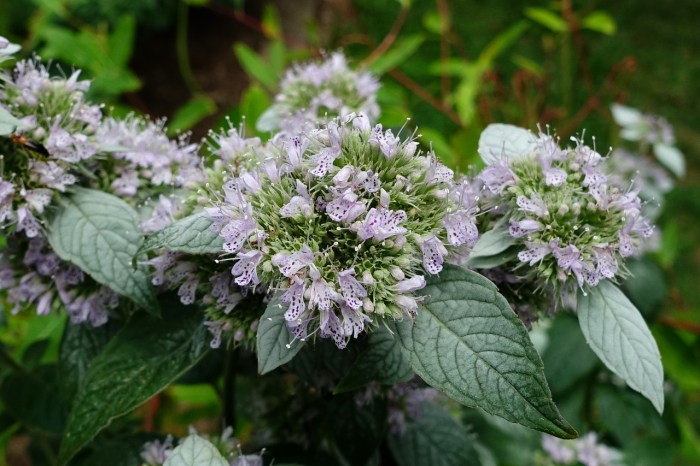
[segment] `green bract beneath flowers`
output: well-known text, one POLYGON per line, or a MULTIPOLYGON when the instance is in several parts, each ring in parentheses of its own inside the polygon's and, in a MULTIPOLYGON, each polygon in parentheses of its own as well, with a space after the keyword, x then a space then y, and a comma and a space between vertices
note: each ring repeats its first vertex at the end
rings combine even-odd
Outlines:
POLYGON ((413 139, 403 140, 378 125, 372 128, 366 116, 351 116, 294 137, 280 137, 252 152, 256 165, 250 170, 243 169, 223 186, 223 199, 209 213, 216 229, 224 239, 224 250, 234 262, 232 270, 236 285, 255 288, 261 283, 273 290, 282 290, 281 301, 289 306, 285 314, 288 326, 297 339, 318 331, 322 337, 332 337, 338 347, 345 347, 350 336, 357 337, 369 323, 377 323, 373 316, 397 318, 414 315, 421 299, 412 293, 425 285, 424 273, 438 274, 446 258, 459 262, 479 238, 473 216, 477 213, 476 196, 467 182, 455 183, 452 171, 439 163, 433 153, 422 155, 413 139))

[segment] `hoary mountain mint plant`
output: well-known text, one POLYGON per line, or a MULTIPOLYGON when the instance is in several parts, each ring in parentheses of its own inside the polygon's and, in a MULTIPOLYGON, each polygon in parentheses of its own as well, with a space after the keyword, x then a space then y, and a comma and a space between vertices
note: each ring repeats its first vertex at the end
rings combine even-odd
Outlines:
POLYGON ((608 181, 609 176, 602 156, 575 138, 573 147, 560 147, 558 140, 549 134, 537 134, 510 125, 496 124, 486 128, 479 141, 479 152, 487 167, 478 175, 484 186, 483 205, 490 206, 491 230, 485 233, 475 247, 468 263, 488 270, 485 275, 501 274, 513 306, 528 322, 534 313, 564 307, 575 308, 587 342, 604 363, 630 386, 650 399, 660 413, 663 409, 663 371, 657 346, 640 313, 615 285, 625 274, 624 260, 641 253, 654 228, 642 213, 641 201, 633 187, 623 190, 608 181))

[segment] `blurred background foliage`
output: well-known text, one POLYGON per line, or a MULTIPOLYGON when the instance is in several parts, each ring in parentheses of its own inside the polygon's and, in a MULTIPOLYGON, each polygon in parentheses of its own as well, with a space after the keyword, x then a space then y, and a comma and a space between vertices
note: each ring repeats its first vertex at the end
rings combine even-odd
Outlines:
MULTIPOLYGON (((171 132, 190 131, 197 141, 211 128, 243 121, 248 135, 256 134, 254 121, 269 105, 281 75, 290 63, 343 47, 355 66, 369 69, 382 78, 379 100, 384 126, 415 126, 447 164, 462 171, 479 162, 476 149, 479 132, 490 122, 505 122, 532 128, 547 124, 564 139, 576 134, 595 135, 597 148, 602 153, 621 144, 609 104, 618 102, 665 117, 674 125, 679 147, 687 156, 687 173, 668 196, 659 224, 662 235, 660 250, 630 267, 635 275, 625 288, 650 322, 662 355, 668 383, 667 410, 661 419, 639 395, 625 388, 607 372, 587 348, 571 315, 561 315, 532 336, 549 341, 542 354, 550 386, 566 418, 582 432, 593 430, 625 453, 628 464, 643 465, 700 464, 700 290, 698 286, 700 225, 700 36, 697 29, 700 1, 603 1, 367 0, 136 0, 0 0, 0 34, 22 45, 25 56, 36 53, 67 73, 75 66, 93 80, 92 97, 110 104, 117 115, 135 111, 169 119, 171 132)), ((221 363, 213 352, 198 371, 144 406, 127 423, 142 423, 144 430, 184 434, 188 422, 204 430, 219 411, 216 383, 206 374, 217 374, 221 363)), ((470 409, 463 413, 475 436, 494 453, 482 453, 482 461, 494 464, 532 464, 540 435, 470 409)), ((63 318, 26 316, 3 322, 2 341, 22 363, 37 366, 56 359, 63 318)), ((242 378, 237 435, 244 440, 254 414, 245 407, 245 388, 256 382, 242 378)), ((13 418, 0 418, 0 444, 10 458, 17 445, 13 418)), ((19 396, 3 385, 0 401, 15 418, 31 419, 32 412, 11 408, 19 396)), ((51 417, 43 417, 45 425, 33 426, 53 442, 51 417)), ((51 405, 51 390, 34 399, 38 407, 51 405)))

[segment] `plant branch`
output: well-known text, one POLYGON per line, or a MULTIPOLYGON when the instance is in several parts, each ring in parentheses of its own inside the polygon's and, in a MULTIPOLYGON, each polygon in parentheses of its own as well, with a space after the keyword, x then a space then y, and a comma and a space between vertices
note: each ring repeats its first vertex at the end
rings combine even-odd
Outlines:
POLYGON ((402 8, 394 23, 389 31, 379 44, 367 57, 363 62, 361 67, 366 68, 384 54, 391 46, 395 41, 407 18, 410 8, 407 6, 402 6, 402 8))
POLYGON ((395 69, 388 72, 389 75, 395 79, 401 84, 412 92, 421 99, 444 114, 460 127, 463 126, 462 122, 456 113, 442 102, 436 98, 420 85, 409 77, 398 70, 395 69))

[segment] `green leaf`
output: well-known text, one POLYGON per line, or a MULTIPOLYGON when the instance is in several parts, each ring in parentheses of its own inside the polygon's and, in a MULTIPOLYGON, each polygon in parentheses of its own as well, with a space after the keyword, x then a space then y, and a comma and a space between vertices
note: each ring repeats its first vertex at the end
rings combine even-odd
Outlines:
POLYGON ((98 465, 121 466, 142 466, 144 463, 140 455, 146 442, 157 440, 163 440, 163 437, 152 433, 137 432, 114 437, 110 435, 105 438, 98 437, 95 441, 90 444, 89 451, 80 457, 70 462, 71 466, 93 466, 98 465))
POLYGON ((474 267, 481 268, 491 268, 484 265, 497 266, 508 260, 509 255, 502 255, 506 250, 515 243, 516 239, 511 236, 506 228, 499 227, 491 230, 481 235, 470 254, 467 264, 474 267), (495 261, 495 265, 491 264, 495 261))
POLYGON ((215 254, 223 252, 223 239, 211 231, 212 222, 205 212, 199 212, 184 218, 147 237, 139 251, 139 253, 162 248, 171 251, 193 254, 215 254))
POLYGON ((659 143, 654 144, 653 149, 655 155, 658 161, 678 177, 681 178, 685 176, 686 170, 686 162, 683 153, 675 147, 664 143, 659 142, 659 143))
POLYGON ((217 107, 214 101, 203 93, 195 96, 183 106, 178 109, 169 122, 167 131, 170 136, 189 130, 205 118, 217 112, 217 107))
POLYGON ((279 296, 276 296, 268 305, 260 320, 257 333, 256 349, 258 364, 258 371, 261 375, 267 373, 292 360, 304 345, 304 340, 292 342, 293 338, 288 330, 284 316, 287 306, 283 305, 279 300, 279 296))
MULTIPOLYGON (((554 321, 552 326, 548 331, 549 341, 545 350, 542 355, 546 375, 552 390, 555 395, 564 393, 592 371, 599 362, 597 357, 588 347, 581 333, 577 320, 572 316, 566 313, 560 313, 554 321)), ((560 402, 559 407, 563 409, 560 402)))
POLYGON ((663 370, 657 345, 640 313, 623 293, 613 284, 606 280, 590 290, 588 294, 578 293, 577 311, 581 328, 588 344, 609 369, 618 375, 633 389, 639 392, 650 400, 659 413, 663 412, 664 401, 663 386, 663 370))
POLYGON ((496 123, 487 126, 481 133, 478 144, 478 152, 484 162, 488 165, 493 163, 502 158, 512 160, 525 157, 535 149, 535 136, 528 130, 513 125, 496 123))
POLYGON ((528 336, 527 331, 493 283, 477 273, 455 266, 447 266, 437 278, 432 278, 422 292, 430 298, 419 311, 413 323, 405 319, 397 325, 401 343, 415 372, 429 384, 469 407, 480 407, 490 413, 531 428, 564 438, 573 438, 578 434, 560 414, 553 402, 544 374, 542 363, 528 336))
POLYGON ((90 364, 82 386, 78 391, 70 413, 59 455, 62 465, 116 418, 129 412, 165 388, 200 360, 208 350, 208 332, 202 324, 202 316, 189 307, 182 306, 174 296, 164 306, 163 318, 159 319, 144 313, 139 313, 106 345, 101 353, 90 364))
POLYGON ((408 423, 406 432, 402 435, 392 435, 388 437, 388 443, 391 451, 396 461, 399 466, 466 466, 479 464, 472 443, 471 435, 464 426, 451 417, 445 409, 433 403, 423 405, 419 418, 408 423))
POLYGON ((212 443, 205 439, 196 435, 190 435, 177 447, 173 451, 165 462, 163 466, 229 466, 229 462, 223 457, 212 443))
POLYGON ((146 267, 133 268, 131 262, 143 240, 139 225, 139 217, 133 208, 115 196, 99 191, 82 188, 74 188, 74 195, 61 199, 61 205, 50 225, 48 237, 52 247, 60 258, 76 265, 98 282, 129 298, 148 312, 158 313, 158 306, 146 267))
POLYGON ((133 16, 127 15, 121 17, 116 23, 111 33, 108 38, 109 44, 110 57, 118 67, 127 67, 132 54, 135 36, 135 29, 136 23, 133 16))
POLYGON ((392 47, 371 64, 369 66, 369 70, 379 75, 391 70, 399 66, 418 50, 425 39, 423 35, 417 34, 396 41, 392 47))
POLYGON ((259 85, 253 84, 245 92, 241 99, 240 111, 251 123, 257 121, 265 112, 269 108, 271 103, 268 95, 259 85))
POLYGON ((269 65, 257 54, 249 47, 241 42, 234 45, 234 51, 243 69, 251 76, 256 79, 268 89, 275 89, 277 86, 277 77, 273 72, 269 65))
POLYGON ((104 325, 96 328, 86 324, 79 325, 67 324, 65 328, 60 346, 59 359, 59 384, 61 395, 69 406, 78 391, 83 384, 88 367, 91 362, 100 352, 116 332, 116 326, 111 321, 104 325))
POLYGON ((325 413, 325 425, 337 449, 346 460, 348 465, 367 465, 368 461, 378 448, 382 440, 386 413, 386 405, 378 401, 364 406, 359 406, 353 396, 346 396, 338 400, 334 398, 334 403, 329 406, 325 413))
POLYGON ((594 31, 607 35, 614 35, 616 31, 617 26, 614 20, 607 12, 601 11, 593 11, 582 20, 582 27, 594 31))
POLYGON ((568 32, 568 26, 566 21, 548 9, 542 8, 532 7, 525 9, 525 15, 532 20, 537 23, 555 32, 568 32))
POLYGON ((20 131, 28 128, 28 125, 27 125, 12 115, 4 108, 0 107, 0 136, 6 136, 11 134, 16 131, 20 131))
POLYGON ((58 370, 55 364, 48 366, 41 366, 30 372, 14 372, 3 379, 0 388, 0 398, 3 408, 27 428, 44 433, 59 436, 65 424, 65 414, 66 408, 60 397, 57 382, 58 370))
POLYGON ((373 381, 381 384, 388 385, 409 381, 414 375, 410 366, 402 354, 397 336, 390 334, 388 330, 380 326, 368 336, 368 348, 359 356, 350 369, 340 381, 336 388, 334 393, 340 393, 360 388, 373 381))

